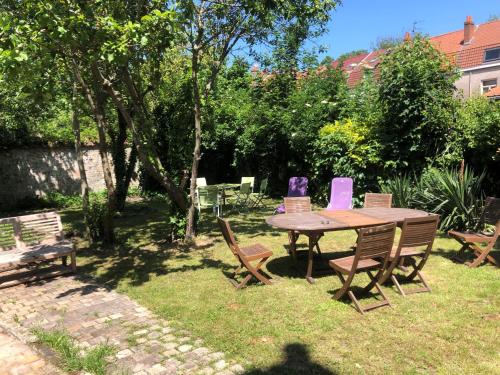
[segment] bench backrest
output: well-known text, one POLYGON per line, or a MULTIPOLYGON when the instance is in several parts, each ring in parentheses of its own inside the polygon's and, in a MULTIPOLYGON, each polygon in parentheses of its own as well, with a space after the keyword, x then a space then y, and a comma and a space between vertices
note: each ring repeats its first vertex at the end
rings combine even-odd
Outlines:
POLYGON ((64 240, 61 220, 59 215, 55 212, 47 212, 43 213, 6 218, 0 219, 0 250, 23 249, 37 244, 54 242, 64 240))

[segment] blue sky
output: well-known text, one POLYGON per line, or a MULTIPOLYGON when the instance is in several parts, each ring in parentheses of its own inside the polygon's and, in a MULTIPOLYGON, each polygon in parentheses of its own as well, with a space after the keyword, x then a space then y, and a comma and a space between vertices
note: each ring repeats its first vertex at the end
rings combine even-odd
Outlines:
POLYGON ((415 25, 416 31, 433 36, 463 28, 463 23, 467 15, 471 15, 476 24, 484 22, 492 15, 500 16, 500 0, 378 0, 344 0, 342 4, 334 11, 326 34, 314 41, 315 45, 325 45, 328 50, 326 54, 336 58, 343 53, 358 49, 371 49, 378 37, 395 36, 402 36, 407 31, 411 31, 415 25))

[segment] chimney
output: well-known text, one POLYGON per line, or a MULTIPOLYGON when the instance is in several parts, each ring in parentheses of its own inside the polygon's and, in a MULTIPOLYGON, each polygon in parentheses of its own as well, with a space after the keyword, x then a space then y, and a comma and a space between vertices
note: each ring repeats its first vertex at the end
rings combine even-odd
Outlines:
POLYGON ((470 44, 472 39, 475 28, 472 18, 472 16, 467 16, 465 21, 464 24, 464 38, 463 45, 470 44))
POLYGON ((406 32, 404 36, 404 41, 407 42, 411 41, 411 36, 409 32, 406 32))

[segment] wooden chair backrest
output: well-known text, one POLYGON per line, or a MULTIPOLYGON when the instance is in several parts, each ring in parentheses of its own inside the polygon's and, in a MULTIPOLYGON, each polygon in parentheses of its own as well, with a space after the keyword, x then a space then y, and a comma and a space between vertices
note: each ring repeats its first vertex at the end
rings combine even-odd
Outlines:
POLYGON ((302 197, 285 197, 284 200, 285 213, 291 213, 310 212, 311 210, 311 204, 310 197, 306 196, 302 197))
POLYGON ((379 207, 387 208, 391 208, 392 206, 392 194, 378 193, 365 193, 364 202, 364 208, 379 207))
POLYGON ((479 223, 482 227, 485 224, 493 225, 497 225, 500 220, 500 198, 491 197, 487 197, 486 199, 484 208, 480 218, 479 223))
POLYGON ((233 233, 227 220, 217 217, 217 221, 222 233, 225 240, 232 253, 239 259, 242 255, 238 245, 234 237, 233 233))
POLYGON ((426 217, 405 219, 403 223, 401 235, 396 254, 398 257, 402 248, 413 247, 421 247, 426 246, 425 252, 428 254, 431 251, 438 227, 439 221, 439 215, 430 215, 426 217))
POLYGON ((357 242, 354 264, 355 268, 358 261, 371 258, 382 258, 384 261, 384 265, 386 264, 393 245, 396 229, 396 222, 382 225, 360 229, 357 242))
POLYGON ((34 214, 0 219, 0 250, 25 249, 30 246, 42 243, 49 243, 64 240, 62 225, 60 217, 56 212, 48 212, 46 213, 34 214))

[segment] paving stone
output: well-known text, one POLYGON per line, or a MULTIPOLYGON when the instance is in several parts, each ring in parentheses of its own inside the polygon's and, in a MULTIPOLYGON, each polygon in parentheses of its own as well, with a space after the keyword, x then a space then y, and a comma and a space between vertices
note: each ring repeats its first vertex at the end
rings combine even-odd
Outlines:
POLYGON ((186 345, 182 345, 177 348, 179 351, 184 353, 185 352, 189 351, 192 347, 192 345, 190 345, 184 344, 186 345))
POLYGON ((214 366, 216 370, 220 370, 224 369, 227 365, 226 361, 222 359, 218 361, 214 364, 214 366))
MULTIPOLYGON (((157 319, 147 308, 141 306, 126 296, 94 284, 83 282, 74 277, 61 277, 26 286, 20 285, 3 290, 0 296, 0 319, 8 331, 25 338, 32 336, 29 329, 40 326, 44 329, 64 329, 71 335, 82 350, 87 350, 100 343, 107 343, 115 346, 117 353, 113 357, 112 374, 185 374, 198 373, 210 375, 217 371, 236 373, 242 371, 242 367, 230 366, 223 358, 225 353, 219 352, 211 353, 209 348, 202 347, 203 340, 191 336, 190 332, 182 329, 176 330, 171 325, 180 323, 157 319), (211 362, 215 362, 211 367, 207 364, 211 362)), ((39 357, 23 349, 17 353, 5 352, 4 347, 16 347, 2 342, 0 333, 0 370, 15 368, 16 374, 56 375, 59 371, 52 366, 49 370, 47 363, 54 359, 55 353, 47 348, 41 348, 39 357), (15 358, 17 362, 6 367, 4 362, 15 358)))
POLYGON ((213 368, 209 367, 206 367, 199 371, 199 374, 202 375, 211 375, 215 373, 215 370, 213 368))
POLYGON ((169 357, 179 354, 180 352, 174 349, 171 349, 167 350, 162 353, 165 357, 169 357))
POLYGON ((154 366, 147 370, 145 371, 149 374, 153 375, 162 374, 166 373, 167 369, 163 366, 160 364, 155 364, 154 366))

